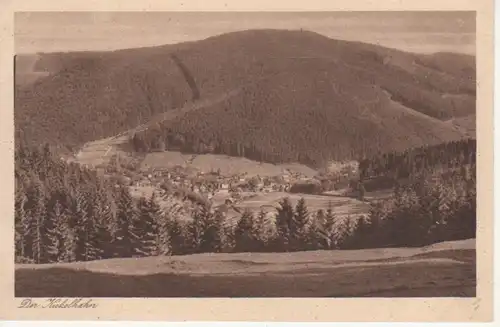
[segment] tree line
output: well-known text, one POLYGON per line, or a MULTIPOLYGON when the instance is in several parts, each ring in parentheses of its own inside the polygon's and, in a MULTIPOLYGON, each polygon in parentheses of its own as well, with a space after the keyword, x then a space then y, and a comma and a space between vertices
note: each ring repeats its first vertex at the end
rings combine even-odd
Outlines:
POLYGON ((466 139, 442 143, 434 145, 407 149, 401 152, 390 152, 359 160, 359 174, 361 180, 382 176, 389 176, 396 180, 397 179, 407 178, 411 175, 425 170, 439 166, 447 168, 454 168, 466 165, 471 165, 476 163, 476 139, 466 139))
MULTIPOLYGON (((296 161, 308 165, 316 165, 320 163, 317 158, 308 154, 301 154, 290 148, 286 147, 259 146, 259 142, 247 141, 243 142, 233 141, 229 138, 215 135, 209 139, 197 133, 185 132, 180 132, 162 123, 160 123, 150 129, 135 133, 131 139, 130 144, 133 150, 140 153, 146 153, 158 151, 178 151, 186 153, 205 154, 219 154, 237 157, 243 157, 260 162, 277 163, 291 162, 296 161)), ((353 153, 349 151, 349 156, 353 153)))

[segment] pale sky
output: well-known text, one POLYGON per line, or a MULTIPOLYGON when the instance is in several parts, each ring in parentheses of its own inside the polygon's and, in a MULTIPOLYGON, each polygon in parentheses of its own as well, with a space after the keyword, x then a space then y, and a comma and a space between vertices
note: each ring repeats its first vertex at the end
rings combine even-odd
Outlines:
POLYGON ((336 12, 282 13, 220 13, 152 12, 35 12, 31 13, 15 13, 15 53, 25 53, 92 50, 109 50, 168 44, 203 39, 211 36, 239 30, 268 28, 279 29, 303 29, 317 32, 331 38, 360 41, 416 52, 427 52, 448 51, 475 54, 475 12, 336 12))

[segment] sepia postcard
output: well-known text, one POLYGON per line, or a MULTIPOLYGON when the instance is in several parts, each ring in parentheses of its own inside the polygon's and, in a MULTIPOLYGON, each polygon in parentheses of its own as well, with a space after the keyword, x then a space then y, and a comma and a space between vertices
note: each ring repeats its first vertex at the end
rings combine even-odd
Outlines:
POLYGON ((0 126, 1 175, 0 318, 9 320, 314 321, 489 321, 493 320, 493 3, 489 1, 347 1, 333 5, 327 1, 232 1, 147 3, 79 1, 5 2, 1 17, 1 113, 0 126))

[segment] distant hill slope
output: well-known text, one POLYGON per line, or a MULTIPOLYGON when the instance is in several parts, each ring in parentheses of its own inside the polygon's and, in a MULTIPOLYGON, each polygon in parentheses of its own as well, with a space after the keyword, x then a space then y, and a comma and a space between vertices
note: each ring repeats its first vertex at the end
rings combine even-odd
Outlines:
MULTIPOLYGON (((243 155, 255 160, 275 162, 299 162, 316 164, 325 160, 340 160, 375 154, 380 151, 403 150, 409 147, 438 143, 461 138, 463 134, 452 126, 394 100, 394 95, 377 85, 363 85, 356 82, 356 78, 349 74, 349 69, 337 65, 315 67, 305 64, 296 64, 293 72, 284 72, 246 87, 237 95, 200 110, 189 112, 172 120, 165 121, 160 127, 168 149, 178 145, 186 151, 198 152, 200 145, 213 145, 216 152, 234 155, 243 155), (179 144, 167 140, 176 139, 175 135, 183 135, 187 140, 179 144), (335 76, 346 76, 339 79, 335 76)), ((159 133, 154 129, 149 129, 143 133, 144 139, 153 141, 159 133)))
POLYGON ((39 62, 41 58, 38 54, 23 54, 21 55, 16 55, 14 59, 14 71, 16 72, 15 77, 15 87, 21 87, 33 84, 37 80, 48 75, 50 70, 41 69, 37 67, 39 62))
POLYGON ((146 122, 164 112, 174 110, 198 101, 206 101, 200 108, 174 115, 163 122, 160 131, 164 138, 169 132, 207 143, 233 142, 241 147, 251 147, 268 161, 287 161, 318 162, 329 159, 339 159, 462 138, 462 131, 442 121, 475 114, 475 57, 451 54, 417 55, 363 43, 334 40, 315 33, 303 31, 255 30, 226 34, 195 42, 156 47, 104 52, 42 54, 34 67, 40 71, 49 71, 50 75, 17 87, 15 99, 16 135, 30 143, 43 142, 74 145, 114 135, 146 122))

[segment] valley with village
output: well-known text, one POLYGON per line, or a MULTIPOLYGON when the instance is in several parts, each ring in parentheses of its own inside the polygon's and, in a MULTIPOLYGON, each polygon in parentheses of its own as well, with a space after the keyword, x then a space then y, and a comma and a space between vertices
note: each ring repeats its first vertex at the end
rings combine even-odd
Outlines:
POLYGON ((88 143, 75 155, 64 160, 78 163, 114 180, 116 187, 123 185, 129 187, 131 194, 137 198, 143 196, 149 198, 154 193, 159 196, 161 205, 166 209, 176 204, 182 209, 186 217, 190 217, 196 205, 202 202, 210 202, 214 209, 221 211, 231 220, 238 217, 246 209, 252 210, 255 214, 262 210, 272 216, 281 199, 289 197, 295 206, 299 198, 304 198, 312 209, 316 211, 331 206, 339 217, 357 217, 368 212, 367 200, 386 197, 391 193, 384 190, 365 194, 360 198, 357 191, 352 186, 358 177, 357 162, 335 163, 320 172, 299 163, 277 165, 221 155, 207 154, 186 154, 168 151, 150 153, 143 156, 133 152, 126 152, 126 136, 88 143))

